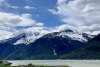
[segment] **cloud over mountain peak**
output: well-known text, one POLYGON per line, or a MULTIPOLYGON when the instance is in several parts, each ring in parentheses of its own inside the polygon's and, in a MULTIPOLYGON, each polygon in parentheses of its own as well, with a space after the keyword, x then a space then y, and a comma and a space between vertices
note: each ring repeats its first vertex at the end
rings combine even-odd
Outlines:
MULTIPOLYGON (((3 36, 5 40, 7 36, 8 39, 9 37, 13 35, 10 34, 16 34, 14 33, 19 32, 31 27, 39 29, 38 28, 44 29, 42 28, 43 26, 43 24, 34 20, 29 17, 25 17, 29 15, 23 15, 23 16, 10 13, 2 12, 0 12, 0 32, 1 30, 0 35, 1 36, 3 36), (5 32, 6 32, 7 35, 5 35, 5 32), (17 29, 20 28, 21 27, 21 29, 17 29), (7 34, 7 33, 8 33, 9 34, 7 34), (4 36, 5 36, 6 37, 4 37, 4 36), (1 32, 2 32, 2 33, 1 33, 1 32), (4 32, 4 33, 3 33, 3 32, 4 32)), ((1 37, 1 39, 2 39, 2 38, 1 37)))
POLYGON ((58 0, 57 3, 57 5, 56 10, 53 10, 51 11, 52 13, 57 15, 61 17, 62 22, 63 22, 67 25, 72 26, 76 28, 80 31, 89 33, 93 33, 98 31, 99 32, 95 34, 97 34, 100 33, 99 31, 100 27, 99 25, 100 23, 100 18, 99 20, 100 16, 100 6, 99 8, 100 4, 100 1, 98 0, 58 0))

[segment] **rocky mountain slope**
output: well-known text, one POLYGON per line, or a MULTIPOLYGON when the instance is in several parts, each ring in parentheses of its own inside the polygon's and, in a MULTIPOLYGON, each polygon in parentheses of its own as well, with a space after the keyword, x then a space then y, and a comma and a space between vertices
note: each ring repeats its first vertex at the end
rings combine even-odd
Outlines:
POLYGON ((59 58, 66 59, 100 59, 100 34, 98 35, 92 39, 87 42, 84 46, 73 51, 69 53, 63 55, 59 58))

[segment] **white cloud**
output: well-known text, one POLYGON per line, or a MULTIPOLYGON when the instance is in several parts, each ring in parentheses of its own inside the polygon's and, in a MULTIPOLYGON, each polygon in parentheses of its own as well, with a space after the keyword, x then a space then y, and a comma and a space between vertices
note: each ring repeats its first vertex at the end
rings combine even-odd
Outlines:
POLYGON ((10 13, 8 13, 0 12, 0 22, 1 20, 0 25, 8 25, 13 27, 20 26, 24 26, 22 27, 26 26, 30 26, 37 25, 39 24, 34 20, 31 19, 31 18, 17 15, 10 13))
POLYGON ((22 14, 22 17, 28 18, 32 18, 32 15, 29 13, 24 13, 26 14, 22 14))
POLYGON ((27 5, 23 8, 28 9, 35 9, 35 7, 29 6, 27 5))
POLYGON ((66 2, 68 0, 58 0, 57 3, 58 4, 62 4, 66 2))
MULTIPOLYGON (((15 9, 21 8, 23 7, 19 7, 17 4, 16 6, 8 2, 6 1, 8 0, 0 0, 0 7, 3 7, 15 9)), ((35 9, 35 7, 32 7, 28 5, 27 5, 22 8, 27 9, 35 9)))
POLYGON ((11 32, 3 30, 0 30, 0 40, 7 39, 14 34, 11 33, 11 32))
POLYGON ((9 6, 8 2, 5 1, 7 0, 0 0, 0 6, 5 6, 3 7, 7 6, 5 7, 9 6))
POLYGON ((71 29, 69 30, 77 31, 75 27, 65 24, 63 24, 61 25, 56 27, 57 32, 58 31, 62 31, 66 29, 71 29))
MULTIPOLYGON (((20 7, 12 5, 11 4, 6 1, 8 0, 0 0, 0 7, 4 7, 9 8, 16 9, 20 7)), ((1 9, 2 8, 0 8, 0 9, 1 9)))
POLYGON ((32 27, 38 29, 39 28, 43 29, 43 23, 37 22, 37 21, 33 20, 30 17, 26 17, 21 15, 21 16, 20 15, 16 15, 11 13, 0 12, 0 40, 8 38, 8 37, 12 37, 12 34, 16 34, 17 32, 21 32, 24 31, 26 28, 32 27), (17 29, 18 27, 23 27, 23 28, 20 29, 17 29), (26 27, 25 29, 24 27, 26 27), (23 28, 24 28, 24 29, 23 28), (6 35, 5 35, 6 34, 6 35), (1 37, 2 36, 2 37, 1 37))
POLYGON ((47 10, 53 14, 57 15, 58 13, 53 9, 49 9, 47 10))
POLYGON ((19 7, 18 6, 14 6, 9 4, 8 8, 9 7, 13 9, 18 9, 19 7))
POLYGON ((70 0, 72 1, 64 0, 58 0, 57 5, 57 9, 56 11, 55 9, 56 13, 54 12, 54 8, 51 12, 54 14, 56 14, 60 16, 62 21, 68 25, 71 26, 76 27, 79 31, 86 32, 91 32, 89 33, 93 32, 98 31, 100 30, 100 25, 99 27, 100 23, 100 0, 70 0))

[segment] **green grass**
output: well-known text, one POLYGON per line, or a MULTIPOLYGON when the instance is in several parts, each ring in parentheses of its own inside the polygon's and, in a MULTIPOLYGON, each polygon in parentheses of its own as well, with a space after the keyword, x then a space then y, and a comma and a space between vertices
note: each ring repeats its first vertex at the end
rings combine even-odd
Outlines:
POLYGON ((0 64, 0 67, 10 67, 12 66, 8 65, 0 64))

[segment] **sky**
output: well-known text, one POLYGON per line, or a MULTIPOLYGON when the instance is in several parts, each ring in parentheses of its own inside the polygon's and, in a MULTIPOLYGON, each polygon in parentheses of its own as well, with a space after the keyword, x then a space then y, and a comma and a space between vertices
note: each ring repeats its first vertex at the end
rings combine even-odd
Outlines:
POLYGON ((50 12, 49 9, 52 9, 56 7, 56 4, 57 0, 1 0, 1 2, 3 1, 5 2, 1 3, 1 9, 2 12, 13 13, 19 15, 26 14, 31 15, 32 19, 36 20, 36 21, 44 23, 45 26, 50 27, 61 24, 59 19, 60 18, 50 12))
MULTIPOLYGON (((84 32, 90 34, 96 35, 100 33, 100 0, 0 0, 0 32, 1 30, 0 34, 1 38, 5 38, 5 37, 1 35, 11 35, 16 32, 31 28, 35 28, 35 30, 33 31, 39 30, 44 31, 45 29, 45 33, 47 31, 56 31, 68 29, 76 30, 80 32, 84 32)), ((7 39, 10 36, 6 36, 7 39)))

